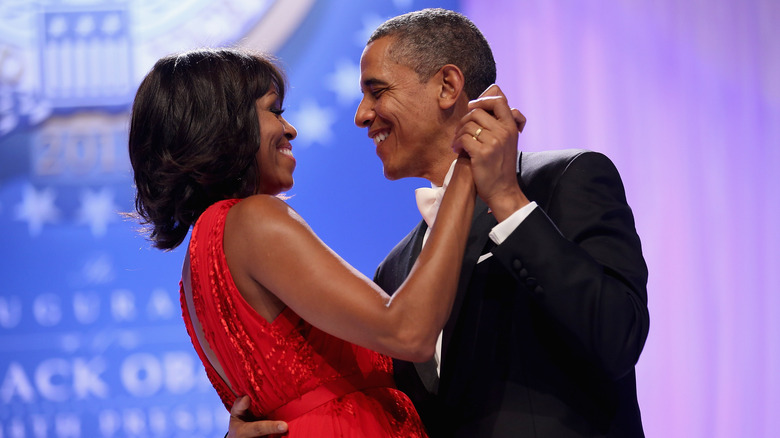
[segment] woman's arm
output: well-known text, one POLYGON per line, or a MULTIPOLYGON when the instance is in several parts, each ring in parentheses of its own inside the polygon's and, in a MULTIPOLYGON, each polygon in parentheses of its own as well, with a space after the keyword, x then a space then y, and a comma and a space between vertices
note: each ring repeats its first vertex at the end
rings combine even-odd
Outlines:
POLYGON ((467 237, 470 227, 476 193, 468 158, 459 158, 428 241, 406 281, 391 297, 326 246, 295 211, 277 198, 262 195, 250 197, 233 207, 227 217, 224 245, 228 266, 241 293, 254 308, 267 319, 272 319, 287 305, 306 321, 332 335, 391 356, 412 361, 425 361, 433 355, 436 340, 450 313, 456 290, 467 237))

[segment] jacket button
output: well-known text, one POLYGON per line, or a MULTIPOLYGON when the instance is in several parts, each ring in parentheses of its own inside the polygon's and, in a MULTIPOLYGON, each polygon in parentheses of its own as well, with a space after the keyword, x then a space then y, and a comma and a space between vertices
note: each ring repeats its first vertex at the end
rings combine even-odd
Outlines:
POLYGON ((524 268, 522 268, 518 273, 518 274, 521 279, 526 279, 524 278, 528 277, 528 271, 524 268))
POLYGON ((519 259, 515 259, 514 261, 513 259, 513 268, 516 270, 518 270, 522 269, 522 264, 520 260, 519 259))
POLYGON ((533 291, 535 294, 539 295, 543 294, 544 290, 543 290, 542 286, 536 286, 533 291))
POLYGON ((533 277, 528 277, 526 280, 526 284, 530 289, 534 289, 536 288, 538 284, 536 279, 533 277))

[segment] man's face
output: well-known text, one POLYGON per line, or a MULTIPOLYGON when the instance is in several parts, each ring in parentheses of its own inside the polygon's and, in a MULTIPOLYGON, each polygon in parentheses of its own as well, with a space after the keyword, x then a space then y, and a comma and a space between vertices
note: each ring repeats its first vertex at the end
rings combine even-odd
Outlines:
POLYGON ((369 137, 373 139, 376 146, 376 152, 383 164, 385 177, 392 180, 408 177, 418 177, 429 178, 438 153, 435 140, 439 132, 438 125, 440 109, 437 98, 439 88, 435 80, 436 75, 426 82, 421 83, 417 74, 412 68, 395 62, 387 55, 393 40, 392 36, 375 40, 366 47, 361 58, 361 87, 363 97, 356 111, 355 122, 358 127, 367 128, 369 137))

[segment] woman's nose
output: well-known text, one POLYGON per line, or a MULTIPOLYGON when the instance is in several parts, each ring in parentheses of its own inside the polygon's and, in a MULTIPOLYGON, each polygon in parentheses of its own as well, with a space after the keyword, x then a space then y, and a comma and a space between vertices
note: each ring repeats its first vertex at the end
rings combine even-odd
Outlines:
POLYGON ((283 122, 284 132, 286 137, 291 140, 297 137, 297 131, 294 126, 289 123, 286 119, 282 118, 283 122))

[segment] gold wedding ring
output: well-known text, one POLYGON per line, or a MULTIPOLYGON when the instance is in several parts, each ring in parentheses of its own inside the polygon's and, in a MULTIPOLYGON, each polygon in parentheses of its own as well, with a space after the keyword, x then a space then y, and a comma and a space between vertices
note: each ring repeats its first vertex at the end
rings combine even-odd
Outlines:
POLYGON ((482 127, 479 127, 476 131, 473 136, 472 136, 474 140, 478 140, 479 135, 482 133, 483 129, 482 127))

